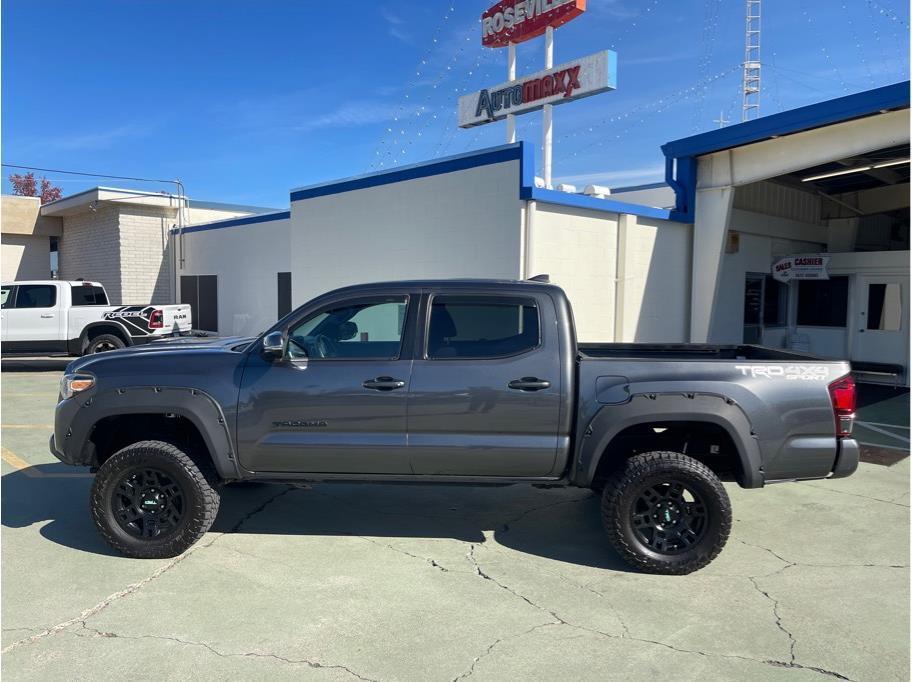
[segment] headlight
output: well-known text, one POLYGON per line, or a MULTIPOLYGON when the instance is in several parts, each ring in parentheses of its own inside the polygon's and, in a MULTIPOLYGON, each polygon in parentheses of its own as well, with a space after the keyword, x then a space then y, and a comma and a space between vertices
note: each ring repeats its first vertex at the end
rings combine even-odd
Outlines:
POLYGON ((65 374, 60 381, 60 394, 63 399, 67 399, 72 397, 76 394, 95 386, 95 378, 90 375, 84 374, 65 374))

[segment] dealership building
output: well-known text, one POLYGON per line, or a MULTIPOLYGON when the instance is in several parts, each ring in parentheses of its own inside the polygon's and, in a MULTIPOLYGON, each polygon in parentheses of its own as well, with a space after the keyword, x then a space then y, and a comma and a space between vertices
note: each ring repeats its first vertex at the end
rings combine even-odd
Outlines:
POLYGON ((806 351, 826 358, 851 358, 862 379, 908 385, 909 319, 909 85, 908 81, 772 115, 663 144, 666 169, 665 184, 606 193, 603 187, 547 189, 534 175, 536 148, 523 142, 291 190, 288 209, 268 212, 250 207, 202 204, 166 195, 134 196, 76 195, 36 208, 32 226, 12 226, 31 235, 7 235, 8 197, 3 198, 3 278, 10 279, 10 263, 35 262, 22 245, 24 236, 59 249, 60 276, 101 280, 122 302, 139 303, 154 297, 192 303, 195 327, 227 335, 255 335, 293 307, 330 288, 374 280, 463 277, 521 279, 544 273, 566 290, 573 304, 581 341, 754 343, 806 351), (86 254, 116 244, 117 258, 90 258, 86 254))

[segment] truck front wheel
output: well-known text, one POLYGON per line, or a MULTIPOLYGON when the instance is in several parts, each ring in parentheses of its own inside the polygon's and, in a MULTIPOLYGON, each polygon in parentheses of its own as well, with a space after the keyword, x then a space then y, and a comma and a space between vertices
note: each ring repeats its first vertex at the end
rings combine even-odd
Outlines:
POLYGON ((150 440, 134 443, 111 456, 99 469, 92 488, 90 502, 94 522, 107 542, 124 555, 135 558, 170 558, 181 554, 203 536, 215 520, 219 505, 219 493, 198 467, 182 450, 166 442, 150 440))
POLYGON ((732 518, 729 498, 720 480, 710 469, 697 460, 676 452, 650 452, 632 456, 606 482, 602 497, 602 519, 610 541, 622 558, 634 567, 646 572, 665 574, 687 574, 706 566, 717 556, 724 546, 730 533, 732 518))

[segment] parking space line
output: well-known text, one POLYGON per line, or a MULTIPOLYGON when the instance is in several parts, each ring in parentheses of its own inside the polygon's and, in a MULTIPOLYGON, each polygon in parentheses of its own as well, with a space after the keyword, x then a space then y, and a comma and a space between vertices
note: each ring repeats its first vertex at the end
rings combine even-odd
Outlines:
POLYGON ((5 429, 36 429, 53 430, 53 424, 0 424, 0 430, 5 429))
POLYGON ((895 424, 881 423, 865 421, 860 421, 856 423, 861 423, 867 425, 890 428, 906 430, 910 430, 910 426, 897 425, 895 424))
POLYGON ((909 443, 910 439, 904 436, 898 435, 878 426, 874 426, 872 423, 857 421, 856 425, 877 433, 878 433, 902 442, 909 443))
POLYGON ((92 474, 85 472, 63 472, 45 473, 21 458, 6 447, 0 446, 0 455, 5 462, 30 478, 93 478, 92 474))

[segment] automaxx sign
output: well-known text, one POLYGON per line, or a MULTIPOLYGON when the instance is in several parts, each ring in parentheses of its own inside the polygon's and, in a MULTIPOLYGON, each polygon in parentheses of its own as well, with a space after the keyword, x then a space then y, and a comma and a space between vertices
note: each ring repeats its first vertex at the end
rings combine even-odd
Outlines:
POLYGON ((460 97, 458 107, 460 127, 467 128, 503 119, 509 114, 521 114, 539 109, 546 104, 556 105, 615 89, 616 85, 617 57, 613 51, 606 50, 561 65, 460 97))

